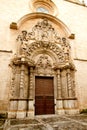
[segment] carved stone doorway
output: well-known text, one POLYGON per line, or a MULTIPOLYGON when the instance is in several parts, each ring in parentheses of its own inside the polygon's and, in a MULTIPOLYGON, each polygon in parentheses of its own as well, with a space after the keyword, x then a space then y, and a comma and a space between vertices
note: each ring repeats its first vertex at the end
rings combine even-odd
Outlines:
POLYGON ((55 113, 54 106, 54 92, 53 81, 53 77, 44 77, 36 76, 35 79, 35 115, 41 115, 50 114, 54 114, 55 113))

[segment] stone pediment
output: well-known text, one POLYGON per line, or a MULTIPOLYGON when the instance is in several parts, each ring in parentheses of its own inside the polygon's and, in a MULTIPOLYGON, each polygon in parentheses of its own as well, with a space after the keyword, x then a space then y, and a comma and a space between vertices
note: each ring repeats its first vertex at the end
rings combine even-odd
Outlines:
POLYGON ((41 21, 38 21, 37 24, 36 24, 32 27, 32 31, 30 32, 29 30, 29 32, 25 30, 22 31, 20 35, 18 35, 17 40, 17 41, 21 42, 21 51, 27 55, 31 56, 34 51, 38 49, 53 51, 53 53, 55 53, 57 55, 60 62, 66 62, 64 61, 69 60, 70 56, 69 57, 70 53, 70 47, 68 39, 64 37, 60 37, 57 31, 49 21, 46 18, 41 21))
POLYGON ((45 17, 43 20, 40 20, 36 23, 38 24, 36 24, 32 27, 32 31, 29 31, 29 32, 26 30, 22 30, 20 35, 18 35, 17 40, 18 41, 30 43, 30 41, 36 41, 51 42, 60 43, 61 44, 63 39, 64 38, 59 36, 61 35, 57 33, 59 33, 57 29, 54 27, 53 26, 45 17))

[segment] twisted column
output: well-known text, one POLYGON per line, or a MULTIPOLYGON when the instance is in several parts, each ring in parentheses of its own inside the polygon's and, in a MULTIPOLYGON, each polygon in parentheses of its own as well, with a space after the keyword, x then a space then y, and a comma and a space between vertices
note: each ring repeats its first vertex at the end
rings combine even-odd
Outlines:
POLYGON ((33 67, 30 67, 30 83, 29 94, 29 98, 32 99, 33 99, 33 67))
POLYGON ((58 68, 57 73, 57 98, 61 98, 61 79, 60 74, 60 70, 58 68))
POLYGON ((67 69, 67 80, 68 92, 68 96, 71 97, 72 97, 72 84, 71 80, 70 69, 67 69))
POLYGON ((20 96, 19 94, 20 98, 23 98, 24 96, 24 87, 25 83, 24 78, 25 74, 24 69, 25 71, 25 66, 23 65, 21 65, 21 69, 20 80, 20 96))

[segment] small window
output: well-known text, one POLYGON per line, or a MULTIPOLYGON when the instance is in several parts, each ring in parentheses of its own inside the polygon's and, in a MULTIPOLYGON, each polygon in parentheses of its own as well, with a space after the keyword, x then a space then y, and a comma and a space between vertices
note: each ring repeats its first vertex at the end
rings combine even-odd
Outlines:
POLYGON ((57 7, 54 3, 53 1, 49 0, 31 0, 31 2, 29 2, 30 8, 31 11, 34 12, 39 12, 48 14, 56 16, 58 15, 58 11, 57 7))
POLYGON ((46 8, 42 7, 39 7, 35 10, 38 12, 49 13, 49 12, 46 8))

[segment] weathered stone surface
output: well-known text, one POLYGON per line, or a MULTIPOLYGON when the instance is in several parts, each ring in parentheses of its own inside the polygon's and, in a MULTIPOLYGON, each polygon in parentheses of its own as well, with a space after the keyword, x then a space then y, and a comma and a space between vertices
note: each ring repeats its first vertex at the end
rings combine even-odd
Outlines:
POLYGON ((71 116, 38 116, 32 119, 21 119, 23 120, 19 119, 20 120, 16 119, 13 120, 12 118, 10 121, 10 126, 5 129, 6 130, 68 130, 66 129, 71 130, 86 130, 87 128, 87 116, 83 115, 76 115, 71 116))
MULTIPOLYGON (((35 71, 34 69, 35 74, 38 70, 38 74, 41 75, 51 76, 55 74, 57 72, 50 69, 61 67, 60 66, 56 66, 55 62, 58 57, 58 61, 64 61, 65 58, 61 51, 57 49, 62 48, 63 53, 67 52, 66 46, 65 48, 64 48, 58 44, 58 48, 56 45, 56 42, 50 44, 42 42, 41 43, 31 44, 32 42, 32 38, 47 41, 53 42, 55 39, 55 32, 58 31, 58 33, 59 37, 56 37, 58 41, 63 39, 60 39, 63 34, 64 38, 66 36, 68 40, 70 40, 71 51, 70 54, 72 53, 72 58, 75 58, 74 63, 76 67, 77 70, 76 75, 76 83, 73 81, 73 89, 74 87, 75 83, 76 85, 76 89, 74 92, 74 88, 71 94, 71 87, 70 76, 68 73, 68 82, 65 81, 62 85, 66 84, 66 88, 64 88, 64 86, 60 91, 60 83, 61 79, 57 74, 58 80, 58 86, 54 87, 57 88, 59 93, 54 96, 58 98, 61 97, 61 91, 61 90, 66 93, 62 97, 65 97, 65 95, 72 96, 76 93, 76 97, 77 95, 79 101, 77 105, 81 108, 79 109, 87 108, 87 83, 86 79, 87 75, 87 25, 87 8, 82 6, 76 5, 62 0, 58 1, 59 0, 54 0, 54 3, 57 5, 58 9, 58 13, 57 19, 58 17, 58 23, 56 24, 57 21, 52 19, 52 17, 44 14, 38 15, 38 19, 36 13, 34 14, 35 18, 33 17, 27 17, 24 20, 26 13, 27 15, 28 14, 34 11, 29 9, 29 2, 25 0, 18 1, 12 0, 6 1, 8 0, 0 0, 0 33, 0 87, 0 111, 8 111, 9 105, 9 101, 11 95, 15 98, 16 105, 14 105, 15 103, 12 103, 13 108, 12 109, 16 112, 12 113, 13 117, 16 117, 17 108, 18 102, 20 95, 21 95, 21 97, 26 98, 29 96, 30 100, 34 98, 34 93, 32 95, 32 92, 34 92, 33 86, 34 86, 35 89, 34 82, 33 74, 31 71, 31 75, 29 78, 28 71, 27 72, 28 68, 27 66, 20 74, 20 68, 21 63, 25 64, 25 66, 29 65, 34 67, 35 71), (23 59, 23 56, 20 61, 20 58, 19 53, 20 47, 20 43, 17 42, 16 39, 19 35, 23 30, 27 31, 29 33, 29 37, 22 37, 25 41, 24 44, 26 45, 28 39, 30 45, 32 46, 28 46, 28 50, 27 51, 26 46, 21 46, 22 52, 26 50, 26 54, 31 55, 35 56, 33 57, 31 56, 31 60, 28 58, 23 59), (47 59, 40 62, 41 56, 41 50, 38 50, 38 56, 36 56, 37 52, 33 55, 32 51, 36 49, 40 49, 42 44, 43 48, 42 49, 43 52, 43 49, 45 54, 47 48, 51 51, 53 50, 54 55, 57 54, 56 58, 51 57, 51 53, 47 53, 44 57, 47 56, 47 59), (48 22, 51 26, 47 28, 48 30, 44 31, 43 36, 40 32, 43 26, 41 26, 44 17, 49 19, 48 22), (74 40, 68 39, 68 36, 66 31, 67 29, 72 31, 75 35, 76 36, 74 40), (9 67, 10 61, 10 60, 14 58, 14 53, 17 53, 19 57, 15 60, 14 65, 12 69, 9 67), (9 28, 11 22, 13 22, 13 28, 17 28, 15 27, 14 23, 20 24, 19 30, 13 30, 9 28), (33 33, 32 27, 33 27, 35 34, 37 30, 39 26, 38 22, 40 19, 40 26, 39 33, 38 33, 33 37, 32 31, 33 33), (68 83, 69 93, 66 92, 67 85, 68 83), (51 35, 50 29, 56 30, 52 32, 52 38, 51 35), (30 86, 30 92, 28 92, 28 86, 30 86), (28 84, 28 79, 30 79, 30 84, 28 84), (49 35, 46 31, 50 32, 50 36, 47 35, 49 35), (35 62, 31 61, 35 58, 35 62), (19 65, 15 70, 15 68, 19 63, 19 65), (19 90, 21 90, 21 94, 19 92, 19 90), (12 72, 13 74, 15 76, 12 76, 12 72), (21 19, 23 20, 21 23, 21 19), (41 69, 41 65, 43 66, 41 69), (19 21, 18 23, 16 22, 19 21), (67 26, 64 25, 66 24, 67 26), (36 69, 35 67, 36 64, 36 69), (37 68, 40 67, 39 69, 37 68)), ((34 115, 34 99, 31 106, 32 106, 31 110, 29 112, 29 105, 28 108, 29 114, 27 115, 34 115)), ((71 102, 70 103, 69 107, 72 107, 76 104, 71 102)), ((63 76, 62 80, 66 80, 66 75, 63 74, 63 76)), ((59 104, 63 107, 60 102, 56 102, 59 104)), ((66 68, 66 66, 62 66, 62 68, 66 68)), ((71 77, 73 77, 73 73, 71 73, 71 77)), ((65 108, 67 105, 67 103, 65 103, 65 108)), ((35 7, 33 7, 35 13, 35 7)), ((24 36, 25 36, 25 33, 23 32, 24 36)), ((70 68, 74 68, 72 67, 70 66, 70 68)), ((58 105, 57 108, 59 109, 58 105)), ((67 56, 66 59, 67 61, 67 56)), ((30 104, 32 103, 27 103, 30 104)))

